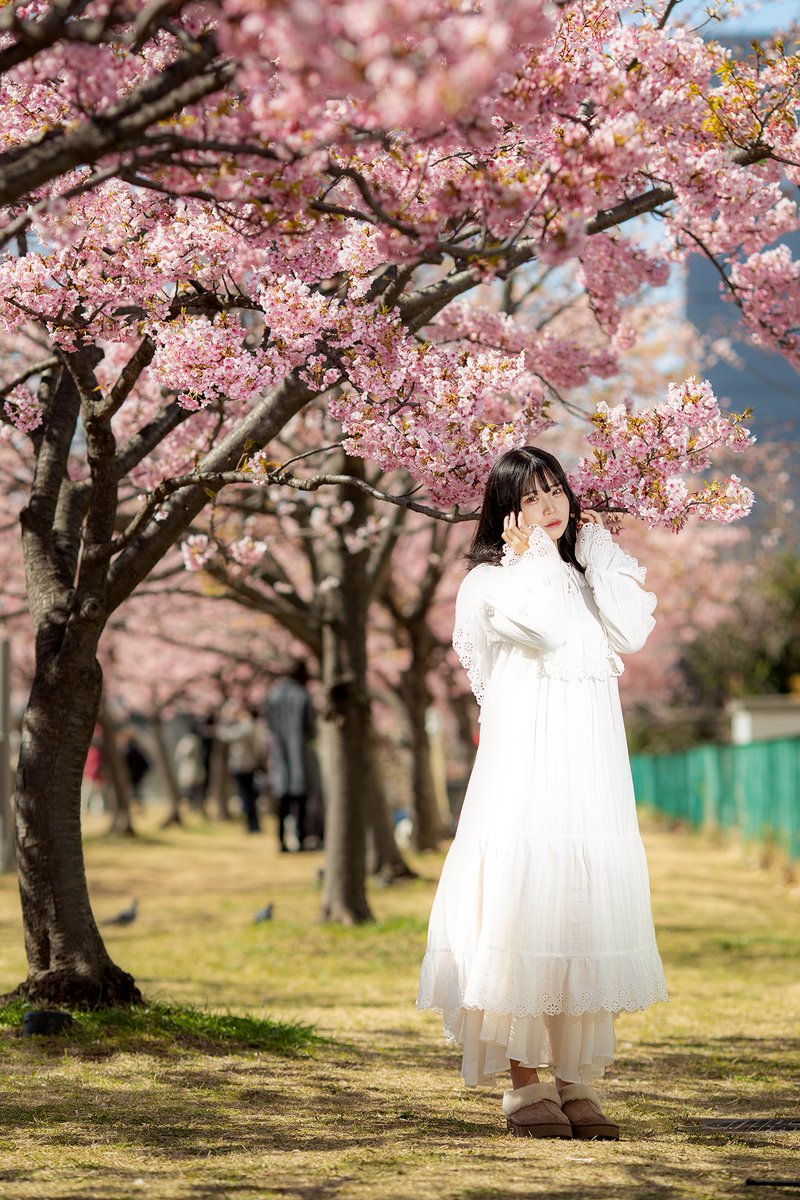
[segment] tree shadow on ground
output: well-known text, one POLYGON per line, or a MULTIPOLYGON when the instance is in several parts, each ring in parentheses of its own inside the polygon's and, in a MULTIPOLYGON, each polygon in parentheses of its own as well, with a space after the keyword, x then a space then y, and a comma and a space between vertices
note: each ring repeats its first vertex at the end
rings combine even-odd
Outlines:
MULTIPOLYGON (((640 1045, 626 1080, 609 1087, 610 1110, 621 1118, 622 1143, 579 1143, 545 1146, 507 1137, 496 1094, 461 1095, 457 1089, 457 1058, 444 1047, 421 1054, 422 1041, 408 1031, 389 1029, 375 1034, 387 1043, 384 1050, 330 1044, 312 1065, 268 1055, 222 1059, 214 1054, 159 1062, 157 1071, 131 1087, 119 1069, 100 1082, 64 1072, 63 1041, 48 1053, 30 1056, 29 1073, 41 1087, 29 1087, 18 1062, 4 1065, 10 1084, 0 1101, 0 1125, 5 1139, 29 1139, 49 1155, 58 1147, 99 1152, 122 1145, 164 1164, 218 1162, 217 1179, 237 1157, 277 1154, 262 1190, 294 1200, 345 1200, 353 1186, 335 1167, 352 1170, 352 1157, 369 1156, 369 1172, 386 1171, 390 1200, 418 1200, 412 1177, 426 1168, 419 1154, 450 1172, 442 1200, 512 1200, 545 1195, 552 1200, 640 1200, 730 1194, 751 1174, 778 1176, 793 1173, 797 1134, 713 1135, 685 1127, 689 1116, 783 1116, 793 1111, 784 1079, 800 1051, 800 1039, 720 1038, 700 1043, 681 1037, 640 1045), (721 1111, 715 1099, 715 1080, 732 1078, 739 1063, 757 1061, 774 1084, 732 1111, 729 1094, 721 1111), (292 1180, 302 1156, 327 1155, 330 1167, 318 1181, 292 1180), (574 1163, 590 1161, 598 1166, 573 1168, 582 1177, 579 1188, 560 1176, 571 1153, 574 1163), (410 1160, 409 1186, 392 1171, 398 1155, 410 1160), (413 1079, 427 1071, 426 1088, 415 1090, 413 1079), (527 1163, 537 1164, 536 1178, 528 1177, 527 1163), (703 1173, 712 1172, 716 1186, 709 1188, 703 1173), (613 1186, 602 1175, 613 1170, 613 1186)), ((233 1196, 238 1185, 209 1181, 187 1184, 182 1196, 233 1196)), ((240 1188, 258 1194, 258 1182, 240 1188)), ((126 1194, 110 1189, 109 1198, 126 1194)))

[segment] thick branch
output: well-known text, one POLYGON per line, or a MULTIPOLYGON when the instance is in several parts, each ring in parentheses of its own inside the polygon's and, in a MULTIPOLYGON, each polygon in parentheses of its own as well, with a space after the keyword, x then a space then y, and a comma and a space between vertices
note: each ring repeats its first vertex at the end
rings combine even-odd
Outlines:
POLYGON ((80 395, 72 375, 67 369, 63 368, 51 403, 47 409, 36 456, 29 502, 20 515, 27 587, 34 627, 38 626, 45 615, 64 598, 72 583, 71 577, 60 572, 58 559, 53 552, 53 527, 63 481, 66 475, 67 463, 80 411, 80 395))
POLYGON ((117 505, 117 478, 115 472, 116 443, 111 425, 111 417, 99 399, 101 392, 94 369, 102 353, 94 346, 85 348, 70 356, 69 366, 81 394, 81 416, 86 439, 87 457, 91 480, 83 534, 83 551, 80 562, 78 585, 80 589, 99 594, 105 591, 108 561, 101 551, 113 537, 117 505))
POLYGON ((150 453, 157 448, 166 437, 193 414, 189 411, 173 401, 165 410, 143 427, 118 451, 115 461, 116 478, 120 480, 142 461, 150 453))
POLYGON ((108 396, 106 403, 97 411, 97 415, 105 419, 109 419, 120 409, 139 379, 142 372, 150 363, 155 353, 155 343, 147 334, 141 342, 121 371, 108 396))
POLYGON ((91 483, 87 480, 77 482, 64 478, 62 482, 53 527, 53 555, 60 577, 65 581, 74 581, 80 556, 82 525, 87 513, 91 496, 91 483))
MULTIPOLYGON (((277 436, 291 418, 313 399, 313 395, 294 373, 261 400, 249 415, 233 430, 200 463, 196 474, 185 478, 180 488, 167 488, 155 503, 151 501, 134 520, 126 533, 106 547, 108 557, 121 550, 111 568, 109 578, 109 606, 112 611, 126 598, 188 527, 197 515, 224 485, 226 472, 232 472, 244 456, 265 445, 277 436), (161 519, 157 521, 150 519, 159 508, 161 519), (208 480, 222 479, 218 486, 208 480)), ((251 475, 242 477, 252 486, 254 480, 251 475)))
POLYGON ((71 130, 48 133, 38 141, 16 147, 0 156, 0 204, 11 204, 53 179, 78 167, 92 164, 107 154, 118 153, 138 144, 144 132, 157 122, 164 121, 229 83, 234 73, 234 63, 214 59, 217 53, 213 38, 206 36, 197 40, 196 50, 182 56, 156 76, 140 85, 122 101, 71 130))

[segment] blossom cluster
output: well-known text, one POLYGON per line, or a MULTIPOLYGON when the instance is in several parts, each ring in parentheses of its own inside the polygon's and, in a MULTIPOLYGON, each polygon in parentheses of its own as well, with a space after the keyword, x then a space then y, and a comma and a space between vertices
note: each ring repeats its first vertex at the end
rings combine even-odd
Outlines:
POLYGON ((730 276, 735 295, 753 332, 753 340, 782 354, 796 369, 800 369, 800 318, 800 263, 792 259, 791 252, 785 244, 772 249, 752 254, 745 261, 733 264, 730 276))
POLYGON ((570 480, 585 507, 632 513, 651 526, 681 530, 692 513, 703 520, 737 521, 749 513, 755 497, 735 474, 726 480, 713 480, 693 490, 684 475, 696 475, 711 468, 712 452, 725 448, 740 453, 755 442, 739 416, 722 412, 709 384, 693 377, 668 387, 666 400, 642 412, 620 405, 612 408, 601 402, 593 417, 594 428, 587 438, 593 453, 582 459, 570 480))
POLYGON ((262 540, 253 538, 251 534, 245 534, 230 544, 229 551, 235 562, 241 566, 256 566, 262 561, 267 550, 267 543, 262 540))
POLYGON ((253 85, 258 101, 254 115, 255 127, 270 137, 274 136, 276 111, 304 113, 315 104, 329 108, 334 97, 346 105, 361 128, 433 128, 464 113, 507 71, 522 59, 521 48, 539 43, 551 28, 542 0, 485 0, 479 7, 455 5, 437 0, 284 0, 277 5, 268 0, 227 0, 219 26, 221 47, 240 61, 244 79, 253 85), (278 63, 280 86, 271 94, 259 95, 265 63, 278 63))
POLYGON ((216 547, 207 534, 189 534, 181 544, 180 549, 185 569, 191 572, 198 572, 204 569, 216 552, 216 547))
POLYGON ((4 404, 4 412, 10 423, 18 430, 23 433, 31 433, 42 424, 42 409, 39 400, 26 388, 21 385, 12 389, 8 394, 4 404))
MULTIPOLYGON (((797 207, 781 190, 782 172, 797 172, 799 63, 777 45, 736 63, 722 46, 653 20, 622 21, 623 0, 585 0, 553 10, 536 0, 486 0, 478 6, 443 0, 222 0, 185 6, 135 53, 125 44, 49 46, 3 76, 7 117, 0 149, 80 121, 87 105, 99 113, 165 68, 193 38, 214 28, 218 46, 237 60, 236 85, 179 114, 168 126, 182 153, 141 160, 136 187, 115 180, 81 193, 90 168, 79 168, 34 195, 28 239, 0 259, 0 329, 10 339, 36 327, 62 357, 91 342, 105 355, 96 372, 98 390, 108 392, 144 337, 155 349, 114 422, 115 437, 125 447, 175 400, 186 416, 131 472, 128 482, 140 492, 191 468, 294 376, 343 424, 348 451, 411 474, 439 504, 474 504, 497 454, 535 439, 554 417, 553 394, 613 377, 636 330, 623 316, 635 298, 666 283, 669 262, 704 250, 731 256, 730 285, 755 336, 796 362, 800 277, 788 250, 768 245, 800 225, 797 207), (658 188, 666 194, 656 238, 641 245, 607 215, 658 188), (565 276, 581 283, 591 310, 586 322, 552 324, 565 276), (508 279, 533 300, 499 311, 508 279)), ((585 491, 658 523, 677 523, 688 506, 727 520, 747 503, 737 485, 692 491, 681 476, 709 469, 715 448, 743 448, 747 436, 698 386, 675 388, 651 412, 600 411, 579 480, 585 491)), ((7 401, 6 416, 23 432, 34 429, 35 403, 21 395, 7 401)), ((256 443, 247 449, 255 481, 272 454, 256 443)), ((209 548, 187 541, 184 552, 194 566, 209 548)), ((49 6, 34 0, 24 12, 43 20, 49 6)))

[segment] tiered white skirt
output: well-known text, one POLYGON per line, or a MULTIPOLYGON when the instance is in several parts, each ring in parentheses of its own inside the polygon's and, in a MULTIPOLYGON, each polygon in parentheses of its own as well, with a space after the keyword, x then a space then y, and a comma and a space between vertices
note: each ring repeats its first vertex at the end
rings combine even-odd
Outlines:
POLYGON ((639 832, 616 679, 565 681, 525 673, 499 687, 495 677, 484 705, 480 745, 455 839, 446 860, 432 910, 427 951, 421 970, 418 1006, 441 1011, 448 1040, 463 1046, 462 1074, 467 1085, 491 1082, 513 1059, 532 1067, 550 1068, 564 1081, 585 1082, 600 1076, 614 1057, 614 1020, 618 1012, 639 1010, 667 996, 653 929, 647 867, 639 832))

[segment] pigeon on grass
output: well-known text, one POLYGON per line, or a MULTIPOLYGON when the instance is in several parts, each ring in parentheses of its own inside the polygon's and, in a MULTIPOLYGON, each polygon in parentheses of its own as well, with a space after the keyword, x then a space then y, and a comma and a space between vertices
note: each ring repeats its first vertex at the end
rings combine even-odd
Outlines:
POLYGON ((272 920, 274 907, 271 901, 256 912, 253 919, 253 923, 259 923, 272 920))
POLYGON ((126 926, 131 924, 136 920, 138 908, 135 898, 128 907, 122 910, 112 918, 107 919, 103 924, 107 926, 126 926))

